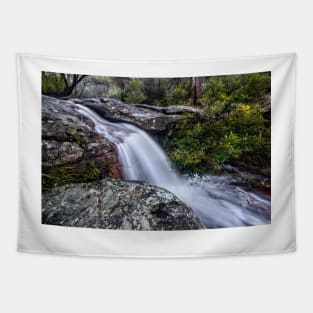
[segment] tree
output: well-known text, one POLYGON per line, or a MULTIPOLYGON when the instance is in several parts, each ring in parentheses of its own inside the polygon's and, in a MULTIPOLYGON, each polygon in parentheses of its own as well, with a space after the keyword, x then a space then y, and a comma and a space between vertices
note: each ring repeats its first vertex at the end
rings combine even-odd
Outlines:
POLYGON ((198 103, 198 101, 200 93, 200 81, 199 77, 192 77, 193 89, 193 105, 197 105, 198 103))
POLYGON ((146 98, 145 94, 142 92, 143 82, 142 80, 136 79, 131 79, 128 83, 127 90, 127 94, 124 100, 125 100, 126 103, 142 103, 146 98))
POLYGON ((112 89, 115 85, 117 87, 118 91, 118 98, 123 102, 124 102, 127 96, 128 86, 131 79, 126 77, 112 77, 111 80, 111 87, 112 89))
POLYGON ((46 72, 42 72, 42 93, 48 95, 58 97, 69 97, 73 92, 75 88, 87 75, 70 74, 58 73, 46 72))
POLYGON ((61 73, 61 76, 64 82, 65 87, 63 91, 61 92, 60 96, 63 97, 67 97, 71 95, 74 89, 87 75, 69 74, 67 74, 61 73))

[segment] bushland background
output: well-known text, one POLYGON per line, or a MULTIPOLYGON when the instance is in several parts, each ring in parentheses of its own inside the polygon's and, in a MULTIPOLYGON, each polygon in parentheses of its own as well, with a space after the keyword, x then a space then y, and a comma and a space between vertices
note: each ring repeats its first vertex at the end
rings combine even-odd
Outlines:
POLYGON ((0 292, 1 296, 0 307, 2 312, 87 312, 169 312, 265 312, 269 311, 286 312, 311 312, 313 308, 310 283, 313 279, 312 264, 313 211, 311 198, 313 170, 310 165, 313 151, 310 137, 313 132, 311 95, 312 91, 313 48, 310 40, 313 23, 311 16, 310 1, 275 1, 266 0, 258 2, 245 0, 193 1, 89 1, 63 2, 3 0, 0 5, 1 59, 1 85, 2 110, 0 127, 1 145, 1 194, 0 245, 1 249, 0 292), (195 260, 137 260, 97 259, 21 254, 16 253, 18 189, 18 162, 16 74, 15 69, 15 52, 25 52, 72 57, 126 59, 163 59, 254 55, 298 51, 296 151, 298 252, 294 254, 270 256, 218 258, 195 260))
POLYGON ((140 78, 96 76, 58 73, 42 72, 42 94, 60 98, 87 98, 102 97, 116 99, 125 103, 138 104, 146 104, 157 107, 180 105, 191 106, 201 110, 202 114, 188 113, 185 119, 176 122, 174 127, 170 129, 162 140, 162 145, 170 158, 178 170, 189 175, 221 172, 223 165, 228 163, 239 164, 269 176, 271 175, 271 73, 267 72, 203 77, 169 78, 140 78))

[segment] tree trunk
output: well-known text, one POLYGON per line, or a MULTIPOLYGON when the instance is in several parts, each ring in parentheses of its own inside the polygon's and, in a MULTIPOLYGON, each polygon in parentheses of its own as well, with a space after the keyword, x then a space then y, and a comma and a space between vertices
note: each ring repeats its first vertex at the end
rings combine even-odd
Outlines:
POLYGON ((193 89, 193 105, 197 105, 198 104, 198 100, 199 96, 200 86, 199 77, 192 77, 193 89))
POLYGON ((65 84, 65 87, 63 91, 60 96, 63 97, 69 97, 72 93, 77 84, 83 80, 87 75, 80 75, 74 74, 71 82, 68 76, 62 73, 61 75, 65 84))

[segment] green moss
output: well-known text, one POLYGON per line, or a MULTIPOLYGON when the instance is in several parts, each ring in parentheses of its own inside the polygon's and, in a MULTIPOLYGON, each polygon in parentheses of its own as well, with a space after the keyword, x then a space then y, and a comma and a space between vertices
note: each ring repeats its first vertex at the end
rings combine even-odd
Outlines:
POLYGON ((98 179, 101 171, 96 167, 93 161, 87 164, 88 170, 89 168, 89 172, 87 178, 87 179, 91 180, 95 180, 98 179))
POLYGON ((76 132, 77 133, 70 134, 69 137, 70 140, 78 144, 82 149, 86 149, 87 145, 87 144, 83 136, 80 134, 76 132))
POLYGON ((54 187, 59 187, 67 184, 88 182, 97 180, 101 178, 101 173, 105 169, 100 170, 93 162, 85 162, 87 163, 80 164, 80 166, 75 165, 71 166, 56 167, 48 169, 42 169, 42 190, 45 191, 50 189, 54 187))

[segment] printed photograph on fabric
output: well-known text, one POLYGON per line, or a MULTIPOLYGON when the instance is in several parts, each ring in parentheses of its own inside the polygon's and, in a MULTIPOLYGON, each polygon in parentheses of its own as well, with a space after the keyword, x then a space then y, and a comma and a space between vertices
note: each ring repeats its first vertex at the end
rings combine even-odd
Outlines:
POLYGON ((253 226, 271 223, 271 72, 266 72, 203 77, 161 78, 110 77, 62 73, 42 72, 42 224, 103 229, 157 231, 193 230, 253 226))

